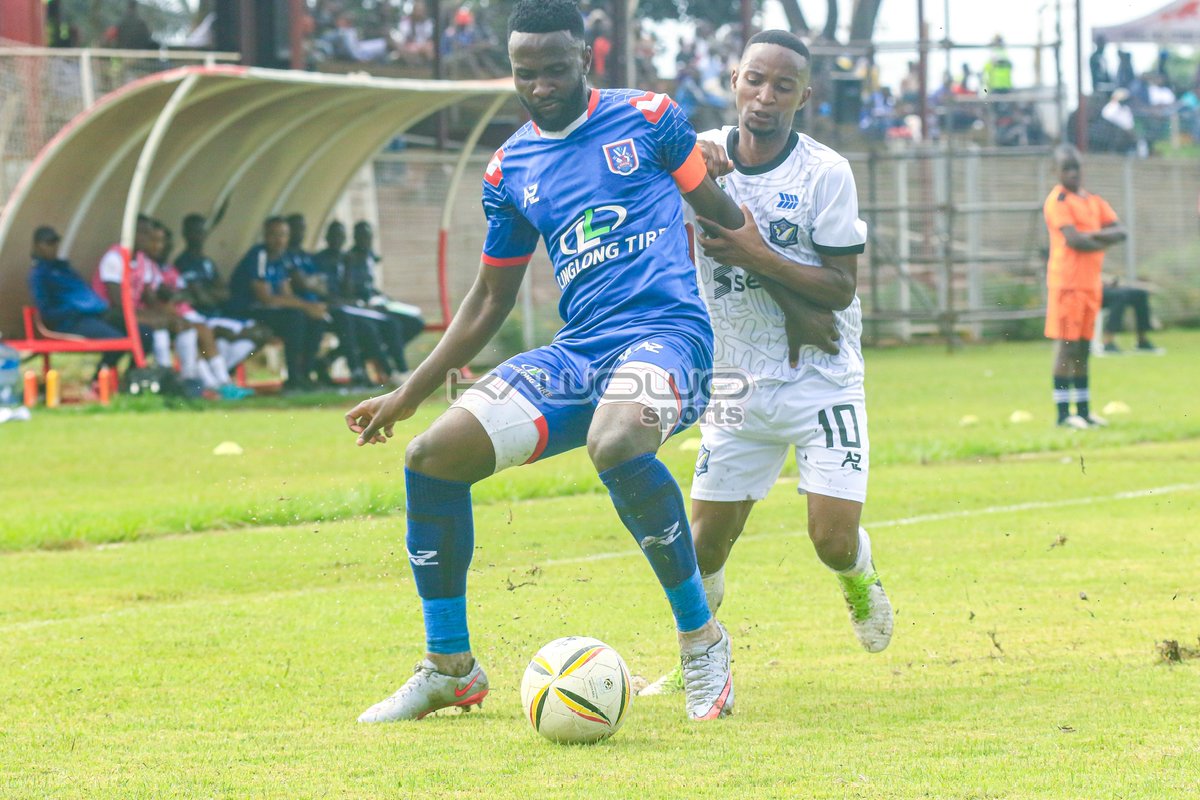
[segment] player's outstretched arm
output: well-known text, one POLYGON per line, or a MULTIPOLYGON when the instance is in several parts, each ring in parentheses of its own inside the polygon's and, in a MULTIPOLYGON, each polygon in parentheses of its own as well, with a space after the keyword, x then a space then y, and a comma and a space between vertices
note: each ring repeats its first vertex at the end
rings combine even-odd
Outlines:
POLYGON ((515 304, 526 266, 497 267, 481 264, 477 279, 464 299, 446 332, 433 351, 420 365, 405 384, 390 393, 365 400, 349 411, 345 417, 349 429, 358 435, 357 444, 383 444, 392 436, 394 424, 413 415, 419 404, 441 385, 449 371, 460 367, 476 356, 498 331, 515 304))

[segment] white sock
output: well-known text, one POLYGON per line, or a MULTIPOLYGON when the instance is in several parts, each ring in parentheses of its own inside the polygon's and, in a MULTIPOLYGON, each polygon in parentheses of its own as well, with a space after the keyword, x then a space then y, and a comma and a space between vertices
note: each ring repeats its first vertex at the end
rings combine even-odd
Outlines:
POLYGON ((224 358, 227 365, 232 369, 241 363, 253 353, 255 349, 254 342, 248 339, 241 339, 232 341, 219 340, 219 345, 224 345, 221 348, 221 353, 224 358))
POLYGON ((170 334, 168 330, 164 329, 157 329, 153 331, 153 348, 156 363, 163 368, 169 369, 173 368, 173 360, 172 356, 170 334))
POLYGON ((227 366, 225 360, 220 354, 208 359, 208 365, 217 381, 221 385, 233 383, 227 366))
POLYGON ((199 357, 198 335, 196 329, 189 329, 175 336, 175 349, 180 361, 180 376, 185 379, 197 379, 197 364, 199 357))
POLYGON ((846 570, 836 571, 840 576, 855 577, 869 573, 872 568, 872 558, 870 538, 864 528, 859 527, 858 552, 853 565, 846 570))
POLYGON ((219 389, 221 384, 211 369, 210 362, 205 360, 199 360, 196 365, 197 376, 206 389, 215 390, 219 389))
POLYGON ((725 591, 724 576, 724 567, 709 575, 702 575, 702 582, 707 602, 711 612, 715 616, 723 600, 725 591))

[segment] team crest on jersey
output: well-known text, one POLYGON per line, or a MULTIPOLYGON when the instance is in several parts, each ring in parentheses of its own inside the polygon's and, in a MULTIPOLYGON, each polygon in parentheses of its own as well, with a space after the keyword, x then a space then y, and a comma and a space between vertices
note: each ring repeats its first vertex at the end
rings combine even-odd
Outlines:
POLYGON ((793 246, 797 244, 799 231, 798 225, 786 219, 778 219, 770 222, 770 228, 769 233, 771 241, 778 246, 785 247, 793 246))
POLYGON ((639 168, 639 160, 634 141, 630 138, 603 145, 603 150, 608 168, 612 173, 627 177, 639 168))
POLYGON ((711 451, 705 446, 701 444, 699 451, 695 467, 695 475, 700 476, 708 472, 711 451))

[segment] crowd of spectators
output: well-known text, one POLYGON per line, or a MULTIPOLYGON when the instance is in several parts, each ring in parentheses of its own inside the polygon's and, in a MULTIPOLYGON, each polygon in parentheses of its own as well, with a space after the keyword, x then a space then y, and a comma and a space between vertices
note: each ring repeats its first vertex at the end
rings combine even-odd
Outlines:
MULTIPOLYGON (((346 250, 345 225, 332 221, 326 233, 326 248, 315 254, 303 250, 306 227, 304 215, 273 216, 263 221, 262 241, 250 247, 226 280, 204 249, 210 226, 203 215, 192 213, 181 220, 185 248, 175 255, 173 231, 163 222, 145 215, 138 219, 127 279, 139 333, 157 368, 175 370, 187 395, 237 400, 254 392, 235 383, 232 374, 236 367, 272 340, 281 342, 287 370, 284 390, 297 392, 337 384, 331 374, 334 363, 343 358, 351 386, 404 383, 409 371, 403 348, 425 328, 418 308, 390 299, 376 285, 379 256, 373 249, 373 232, 368 222, 355 223, 353 246, 346 250), (375 378, 368 376, 367 365, 374 366, 375 378)), ((126 326, 122 296, 126 262, 117 244, 107 250, 88 281, 58 253, 61 236, 50 226, 39 226, 33 233, 33 262, 29 278, 32 297, 43 323, 52 331, 93 339, 124 338, 126 326)), ((116 366, 123 353, 105 353, 96 369, 116 366)))
POLYGON ((1094 107, 1088 117, 1089 148, 1095 151, 1134 152, 1144 156, 1153 151, 1155 145, 1168 139, 1172 133, 1172 125, 1178 125, 1177 132, 1188 135, 1192 141, 1200 141, 1200 68, 1186 80, 1173 79, 1168 67, 1171 54, 1165 49, 1160 51, 1153 70, 1137 72, 1130 51, 1117 50, 1117 69, 1112 72, 1107 54, 1107 43, 1103 37, 1097 37, 1089 62, 1094 107))

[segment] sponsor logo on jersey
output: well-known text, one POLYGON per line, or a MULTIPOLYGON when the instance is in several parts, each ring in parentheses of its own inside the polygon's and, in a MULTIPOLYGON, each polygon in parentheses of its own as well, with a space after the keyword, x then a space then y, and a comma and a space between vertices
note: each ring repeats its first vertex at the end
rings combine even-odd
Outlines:
POLYGON ((484 180, 494 187, 498 187, 502 179, 502 174, 501 163, 505 155, 502 148, 495 152, 485 171, 484 180))
POLYGON ((657 125, 663 116, 675 103, 666 94, 648 92, 630 99, 628 102, 641 112, 653 125, 657 125))
POLYGON ((799 207, 799 197, 795 194, 780 192, 776 208, 783 210, 793 210, 799 207))
POLYGON ((668 546, 676 540, 682 533, 680 522, 677 521, 664 530, 662 536, 647 536, 642 538, 640 544, 643 550, 651 546, 659 546, 664 547, 668 546))
POLYGON ((850 451, 846 451, 844 459, 841 465, 844 468, 848 466, 854 471, 862 471, 860 464, 861 464, 862 455, 850 451))
POLYGON ((759 289, 761 285, 754 275, 748 275, 740 269, 735 272, 733 267, 726 265, 720 265, 713 270, 714 294, 714 299, 718 299, 732 292, 741 292, 747 289, 759 289))
POLYGON ((618 230, 627 218, 628 212, 624 207, 617 205, 607 205, 592 209, 588 209, 580 217, 573 221, 559 239, 559 249, 565 255, 577 255, 597 246, 602 243, 604 235, 618 230))
POLYGON ((517 365, 509 362, 511 367, 535 390, 544 397, 549 398, 554 395, 548 386, 549 382, 549 375, 542 368, 526 364, 517 365))
POLYGON ((603 149, 608 169, 615 174, 623 176, 628 176, 637 170, 639 166, 639 160, 634 141, 630 138, 603 145, 603 149))
POLYGON ((773 243, 782 247, 787 247, 796 245, 799 238, 799 229, 798 225, 784 218, 780 219, 769 222, 770 229, 769 231, 770 239, 773 243))

